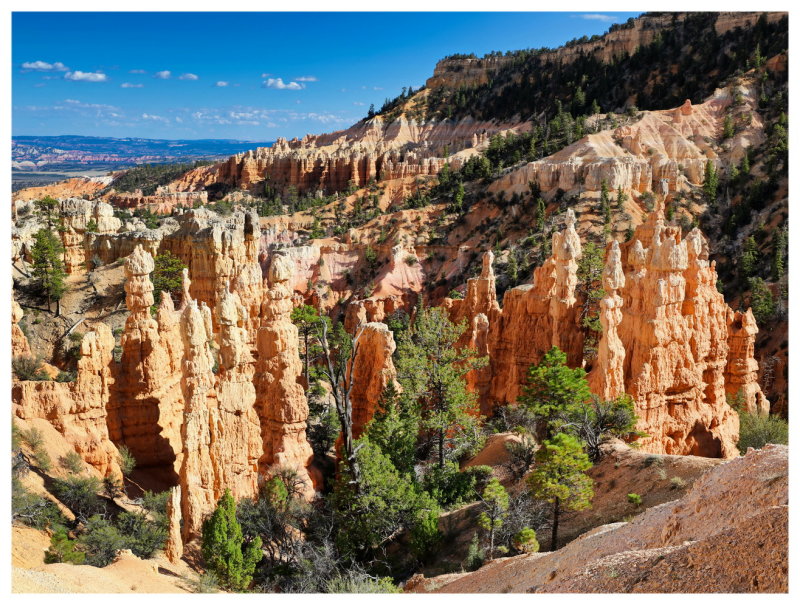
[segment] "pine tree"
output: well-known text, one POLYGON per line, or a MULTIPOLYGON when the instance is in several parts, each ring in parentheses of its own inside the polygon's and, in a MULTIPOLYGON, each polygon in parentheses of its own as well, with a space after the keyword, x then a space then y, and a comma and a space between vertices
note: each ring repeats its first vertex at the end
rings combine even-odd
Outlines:
POLYGON ((392 463, 398 471, 404 474, 413 473, 416 460, 416 449, 420 418, 418 407, 401 394, 396 387, 394 381, 390 381, 384 390, 378 404, 378 409, 373 418, 367 426, 365 432, 370 441, 380 448, 383 453, 390 458, 392 463))
POLYGON ((622 188, 620 185, 617 190, 616 207, 618 210, 622 210, 625 202, 628 198, 627 194, 623 192, 622 188))
POLYGON ((741 273, 743 278, 749 278, 755 274, 759 257, 758 247, 755 239, 753 236, 749 236, 744 243, 744 247, 741 259, 741 273))
POLYGON ((263 557, 261 537, 255 537, 250 543, 245 543, 240 525, 236 518, 236 504, 229 489, 226 489, 213 514, 203 523, 202 538, 202 554, 206 568, 216 574, 222 586, 235 591, 245 590, 250 584, 256 565, 263 557))
POLYGON ((32 275, 36 281, 40 290, 47 298, 47 305, 49 310, 53 299, 57 302, 56 316, 60 315, 60 300, 66 290, 65 279, 66 275, 61 258, 64 250, 59 238, 49 228, 42 228, 34 235, 34 244, 31 251, 33 262, 32 275))
POLYGON ((151 275, 153 285, 154 307, 159 305, 162 297, 162 293, 166 292, 170 295, 180 296, 182 292, 183 276, 183 269, 187 267, 181 258, 175 256, 170 251, 157 255, 154 259, 154 269, 151 275))
POLYGON ((553 503, 553 519, 551 539, 551 550, 556 550, 558 546, 558 534, 560 514, 562 510, 582 510, 589 507, 593 494, 593 481, 585 473, 592 465, 578 440, 573 436, 558 432, 552 439, 545 441, 536 456, 536 466, 527 481, 532 497, 553 503))
POLYGON ((601 182, 600 205, 604 220, 604 224, 608 225, 611 221, 611 210, 610 197, 608 185, 604 178, 601 182))
POLYGON ((453 200, 452 207, 453 211, 460 214, 463 209, 463 204, 465 193, 463 183, 459 182, 457 186, 453 195, 453 200))
POLYGON ((509 497, 507 491, 496 478, 492 478, 486 486, 481 496, 482 506, 483 509, 478 518, 478 526, 489 533, 489 559, 493 560, 494 552, 495 531, 502 527, 509 505, 509 497))
POLYGON ((772 262, 772 276, 775 281, 780 281, 785 274, 785 257, 787 242, 787 234, 785 229, 779 229, 774 246, 774 252, 772 262))
POLYGON ((568 414, 577 407, 585 404, 592 398, 586 377, 586 372, 581 368, 568 368, 566 354, 556 347, 552 347, 544 356, 538 365, 532 365, 529 369, 527 383, 518 399, 519 403, 530 412, 540 423, 543 436, 548 438, 568 414))
POLYGON ((718 172, 713 162, 709 159, 706 163, 704 176, 705 176, 703 188, 709 202, 712 203, 716 200, 718 184, 718 172))
POLYGON ((304 372, 307 389, 310 385, 310 374, 311 340, 313 335, 320 320, 320 317, 315 307, 308 305, 303 305, 292 310, 291 317, 292 322, 297 326, 304 343, 303 353, 302 353, 304 364, 304 372))
POLYGON ((438 307, 422 307, 417 310, 413 324, 400 338, 398 346, 397 368, 404 395, 419 407, 422 418, 422 427, 432 436, 438 465, 443 469, 446 458, 474 448, 480 438, 478 428, 479 414, 476 395, 466 389, 465 374, 472 369, 483 367, 486 363, 486 358, 477 358, 474 350, 454 346, 464 331, 464 323, 455 325, 449 319, 445 310, 438 307))
POLYGON ((49 231, 53 229, 54 221, 54 217, 57 213, 59 206, 59 201, 49 196, 45 196, 45 197, 34 202, 37 213, 37 215, 45 221, 46 227, 49 231))
POLYGON ((600 322, 599 305, 605 293, 602 287, 602 274, 605 266, 604 255, 604 249, 593 242, 589 242, 584 246, 582 255, 578 262, 576 293, 581 301, 581 307, 579 319, 581 325, 584 329, 584 358, 588 360, 595 352, 602 329, 600 322))
POLYGON ((723 127, 723 139, 728 139, 733 137, 735 133, 734 127, 733 120, 730 114, 727 114, 725 117, 723 127))

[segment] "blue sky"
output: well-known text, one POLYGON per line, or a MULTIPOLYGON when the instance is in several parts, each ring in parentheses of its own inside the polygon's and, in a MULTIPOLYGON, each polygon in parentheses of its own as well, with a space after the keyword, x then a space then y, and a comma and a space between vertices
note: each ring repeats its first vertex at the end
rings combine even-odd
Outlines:
POLYGON ((634 13, 63 13, 14 13, 12 19, 13 135, 48 135, 71 134, 120 137, 171 138, 232 138, 261 141, 343 129, 364 116, 371 102, 379 108, 385 98, 397 96, 403 86, 420 87, 431 74, 438 59, 456 52, 482 54, 492 51, 559 45, 572 38, 603 33, 613 22, 623 22, 634 13))

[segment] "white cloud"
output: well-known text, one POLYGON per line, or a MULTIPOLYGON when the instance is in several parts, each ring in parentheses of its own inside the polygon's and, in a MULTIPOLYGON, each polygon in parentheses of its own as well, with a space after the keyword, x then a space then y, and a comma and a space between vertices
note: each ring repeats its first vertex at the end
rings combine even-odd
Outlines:
POLYGON ((141 84, 136 84, 125 82, 120 85, 121 88, 141 88, 145 85, 141 84))
POLYGON ((600 14, 592 13, 584 14, 578 15, 578 17, 587 20, 593 20, 605 22, 613 22, 618 20, 619 18, 615 16, 611 15, 600 14))
POLYGON ((215 84, 216 87, 226 87, 230 84, 226 81, 217 81, 215 84))
POLYGON ((73 107, 87 109, 95 109, 112 110, 117 111, 120 109, 114 106, 105 104, 89 103, 83 102, 79 100, 71 99, 65 99, 63 102, 73 107))
POLYGON ((31 62, 26 62, 22 63, 21 67, 26 70, 45 71, 68 71, 69 68, 60 62, 50 63, 38 60, 31 62))
POLYGON ((270 73, 262 73, 261 76, 261 78, 268 78, 272 76, 274 74, 270 73))
POLYGON ((353 102, 353 105, 358 106, 364 106, 365 104, 365 103, 355 101, 357 102, 353 102))
POLYGON ((314 76, 302 76, 296 78, 296 81, 301 82, 316 82, 319 80, 314 76))
POLYGON ((382 87, 377 86, 373 86, 373 90, 377 91, 384 90, 384 88, 382 87))
POLYGON ((162 79, 169 79, 171 76, 171 71, 167 70, 163 70, 155 73, 153 78, 162 79))
POLYGON ((65 79, 76 81, 97 82, 104 82, 108 79, 105 73, 99 72, 84 72, 76 70, 77 71, 68 71, 64 76, 65 79))
POLYGON ((179 79, 184 80, 190 80, 194 81, 200 79, 198 78, 200 77, 195 74, 191 73, 185 73, 180 76, 179 75, 179 79))
POLYGON ((162 116, 145 113, 141 115, 142 119, 156 121, 165 123, 169 123, 169 119, 162 116))
POLYGON ((128 72, 131 74, 145 74, 146 72, 146 70, 140 69, 133 69, 128 72))
POLYGON ((269 78, 263 83, 264 87, 271 88, 279 90, 300 90, 305 87, 297 82, 293 81, 286 83, 280 78, 269 78))

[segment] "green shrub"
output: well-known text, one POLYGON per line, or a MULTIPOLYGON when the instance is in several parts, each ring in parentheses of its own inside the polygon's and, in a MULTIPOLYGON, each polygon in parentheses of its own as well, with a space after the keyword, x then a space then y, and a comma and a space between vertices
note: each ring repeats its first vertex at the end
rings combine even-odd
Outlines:
POLYGON ((12 477, 12 519, 38 529, 45 529, 67 523, 56 503, 46 498, 33 494, 26 490, 17 477, 12 477))
POLYGON ((478 535, 476 533, 470 542, 467 554, 462 564, 463 569, 466 571, 474 571, 480 568, 484 564, 486 556, 484 549, 480 547, 478 535))
POLYGON ((90 565, 98 567, 104 567, 114 561, 118 551, 127 547, 125 538, 116 527, 104 519, 95 515, 90 518, 86 524, 86 532, 79 537, 78 542, 80 547, 86 554, 85 562, 90 565))
POLYGON ((133 455, 127 446, 123 445, 118 448, 119 454, 118 459, 120 467, 124 476, 127 477, 132 473, 136 466, 136 461, 133 455))
POLYGON ((678 476, 674 476, 676 477, 672 477, 670 481, 671 489, 681 489, 685 488, 687 484, 685 480, 678 476))
POLYGON ((642 503, 642 498, 640 494, 634 493, 627 494, 627 499, 630 504, 632 504, 638 508, 642 503))
POLYGON ((168 534, 167 522, 165 517, 156 522, 149 520, 145 513, 137 512, 132 513, 122 512, 117 519, 116 525, 125 540, 125 548, 129 548, 135 555, 141 558, 151 558, 155 552, 163 547, 168 534))
POLYGON ((54 381, 62 383, 69 382, 74 382, 77 376, 76 372, 60 371, 54 381))
POLYGON ((492 473, 491 467, 483 466, 469 467, 463 471, 459 470, 458 464, 452 461, 447 461, 443 468, 436 465, 429 468, 423 480, 423 489, 427 492, 443 507, 450 507, 477 500, 479 493, 485 486, 492 473))
POLYGON ((512 539, 512 545, 518 552, 529 553, 538 552, 540 546, 538 542, 535 530, 526 527, 515 534, 512 539))
POLYGON ((400 593, 403 591, 392 582, 391 578, 387 577, 383 577, 375 578, 368 575, 352 572, 345 575, 339 575, 330 580, 326 584, 326 592, 334 594, 345 593, 400 593))
POLYGON ((27 356, 17 357, 12 359, 12 370, 19 381, 43 381, 48 379, 42 368, 42 361, 38 358, 27 356))
POLYGON ((59 462, 63 468, 77 475, 84 471, 84 464, 82 459, 76 451, 72 450, 66 455, 61 457, 59 462))
POLYGON ((749 447, 760 449, 768 443, 787 445, 789 434, 787 421, 772 415, 761 416, 747 413, 740 413, 740 429, 738 447, 743 456, 749 447))
POLYGON ((43 472, 49 472, 52 468, 52 462, 49 455, 44 446, 44 438, 42 432, 38 429, 33 428, 21 432, 20 436, 25 443, 31 448, 34 462, 43 472))
POLYGON ((64 527, 59 527, 51 537, 51 545, 45 553, 44 560, 45 563, 60 563, 83 564, 85 559, 85 553, 76 549, 76 541, 69 538, 67 531, 64 527))
POLYGON ((51 489, 52 493, 80 519, 86 520, 91 517, 105 512, 105 507, 98 494, 101 488, 101 482, 95 477, 71 477, 66 479, 55 479, 51 489))

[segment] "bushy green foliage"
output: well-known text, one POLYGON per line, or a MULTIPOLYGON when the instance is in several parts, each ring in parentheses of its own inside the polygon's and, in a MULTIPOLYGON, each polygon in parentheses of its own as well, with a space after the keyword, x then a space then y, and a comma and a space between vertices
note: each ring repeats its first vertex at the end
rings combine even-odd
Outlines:
POLYGON ((765 324, 774 318, 776 310, 776 304, 772 293, 762 278, 758 277, 751 277, 748 281, 750 293, 750 304, 754 316, 759 324, 765 324))
POLYGON ((154 299, 156 308, 160 303, 162 292, 166 291, 173 296, 179 296, 182 292, 182 282, 183 270, 187 265, 178 257, 167 250, 165 253, 156 255, 154 259, 154 270, 151 275, 154 290, 153 291, 154 299))
POLYGON ((642 503, 642 498, 640 494, 636 493, 627 493, 627 501, 631 504, 638 508, 642 503))
POLYGON ((95 515, 105 513, 105 507, 98 495, 101 489, 101 482, 95 476, 85 477, 76 476, 63 479, 54 479, 51 490, 54 495, 80 519, 86 520, 95 515))
POLYGON ((104 567, 115 560, 117 552, 127 547, 125 538, 111 522, 98 515, 93 515, 85 524, 85 532, 79 536, 78 541, 80 550, 86 553, 85 563, 97 567, 104 567))
POLYGON ((26 490, 17 476, 12 476, 12 499, 11 503, 12 519, 38 529, 45 529, 63 525, 66 521, 56 503, 42 496, 36 495, 26 490))
POLYGON ((493 473, 491 467, 485 466, 469 467, 460 472, 458 464, 452 461, 447 461, 443 467, 435 465, 428 468, 422 483, 423 489, 428 493, 442 506, 448 508, 477 500, 481 491, 493 473))
POLYGON ((585 371, 581 368, 568 368, 566 354, 555 346, 545 354, 540 363, 529 368, 527 383, 518 399, 519 403, 534 415, 542 425, 542 434, 547 438, 560 422, 562 414, 568 414, 589 401, 591 397, 585 371))
POLYGON ((528 478, 528 486, 533 496, 547 501, 553 504, 553 527, 551 541, 551 549, 556 550, 558 542, 558 526, 561 509, 577 511, 588 508, 594 493, 592 479, 584 473, 593 466, 576 437, 559 432, 551 439, 544 442, 537 454, 535 468, 528 478))
POLYGON ((128 477, 132 473, 136 466, 136 461, 132 453, 128 447, 122 444, 118 449, 119 453, 118 460, 123 476, 128 477))
POLYGON ((480 568, 484 564, 486 557, 485 551, 480 545, 479 539, 477 534, 475 534, 470 542, 467 554, 462 564, 463 571, 474 571, 480 568))
POLYGON ((525 527, 514 535, 512 542, 513 547, 519 552, 528 553, 538 552, 540 546, 537 539, 535 530, 525 527))
POLYGON ((20 432, 20 437, 31 449, 33 460, 40 470, 48 473, 52 468, 52 462, 48 453, 45 447, 43 434, 39 429, 31 428, 20 432))
MULTIPOLYGON (((381 396, 376 413, 365 429, 365 433, 371 442, 380 448, 383 453, 388 456, 395 468, 402 474, 409 474, 413 472, 416 461, 416 449, 419 430, 420 415, 418 408, 399 393, 394 382, 390 381, 381 396)), ((447 505, 440 500, 441 505, 447 505)))
POLYGON ((350 574, 337 576, 327 582, 325 592, 330 593, 386 593, 393 594, 402 593, 402 590, 394 584, 391 578, 385 577, 374 578, 369 576, 363 575, 350 574))
POLYGON ((745 412, 739 412, 740 426, 738 448, 743 456, 749 447, 760 449, 768 443, 787 445, 789 437, 788 422, 781 418, 771 415, 750 414, 745 412))
POLYGON ((69 538, 66 528, 62 526, 57 528, 51 537, 51 541, 50 546, 45 553, 44 560, 45 563, 60 563, 83 564, 86 556, 84 552, 76 550, 77 542, 69 538))
POLYGON ((343 464, 331 498, 335 524, 338 529, 336 541, 341 551, 358 559, 379 548, 404 529, 410 529, 416 553, 421 556, 437 542, 438 536, 437 526, 439 507, 431 497, 417 488, 409 477, 400 474, 386 455, 366 438, 356 440, 356 457, 359 468, 360 481, 356 484, 352 471, 347 464, 343 464))
POLYGON ((245 590, 250 585, 256 565, 262 557, 260 537, 255 537, 252 541, 245 543, 241 527, 236 517, 236 504, 229 489, 226 489, 214 512, 203 524, 202 537, 202 553, 205 566, 216 574, 222 586, 235 591, 245 590))
POLYGON ((77 475, 83 472, 85 468, 83 461, 79 454, 73 450, 61 457, 59 461, 62 467, 74 474, 77 475))
MULTIPOLYGON (((581 325, 584 330, 584 359, 591 360, 596 356, 597 348, 602 330, 602 326, 600 322, 600 300, 606 295, 602 285, 602 276, 605 265, 605 249, 592 242, 587 242, 583 247, 582 255, 578 262, 576 291, 582 301, 579 319, 581 325)), ((610 207, 607 200, 605 206, 610 207)))
POLYGON ((163 547, 168 534, 168 523, 166 517, 162 517, 155 522, 151 521, 144 512, 121 512, 114 523, 125 541, 125 548, 129 549, 137 556, 141 558, 151 558, 155 552, 163 547))

